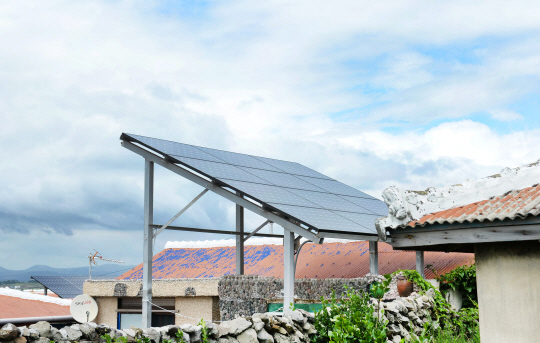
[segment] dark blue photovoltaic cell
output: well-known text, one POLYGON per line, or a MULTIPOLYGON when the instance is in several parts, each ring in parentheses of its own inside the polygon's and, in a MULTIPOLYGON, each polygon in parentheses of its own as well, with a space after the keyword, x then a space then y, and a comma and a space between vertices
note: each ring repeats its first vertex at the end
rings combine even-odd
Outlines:
POLYGON ((241 154, 224 151, 213 149, 200 147, 201 151, 203 151, 222 161, 233 165, 254 168, 269 170, 279 172, 279 170, 268 164, 260 161, 252 156, 244 154, 241 154))
POLYGON ((239 167, 239 168, 264 180, 267 181, 266 183, 272 184, 277 186, 300 189, 324 192, 326 191, 314 185, 304 181, 298 177, 299 176, 278 172, 274 172, 258 169, 249 168, 245 167, 239 167))
POLYGON ((176 159, 197 170, 212 177, 219 179, 229 179, 234 180, 251 182, 265 184, 270 184, 270 183, 233 165, 193 159, 171 155, 176 159))
MULTIPOLYGON (((83 285, 85 281, 90 277, 86 276, 33 276, 31 277, 49 289, 56 294, 61 298, 67 299, 71 299, 83 293, 83 285)), ((115 277, 101 277, 92 277, 93 280, 100 280, 111 279, 115 277)))
POLYGON ((302 165, 298 163, 279 160, 261 157, 253 156, 257 159, 273 166, 279 170, 286 173, 306 176, 325 179, 332 180, 332 179, 324 175, 302 165))
POLYGON ((388 206, 383 202, 377 199, 370 199, 354 197, 344 196, 339 196, 362 207, 368 209, 382 217, 388 215, 388 206))
POLYGON ((374 224, 376 219, 381 217, 381 216, 374 214, 353 213, 351 212, 344 212, 334 211, 338 215, 344 217, 368 229, 373 233, 377 233, 376 229, 374 224))
POLYGON ((293 194, 289 189, 281 187, 245 182, 232 180, 222 179, 223 182, 231 186, 245 194, 248 194, 254 198, 267 203, 273 202, 278 203, 319 208, 321 207, 308 200, 293 194))
POLYGON ((359 206, 352 202, 347 200, 340 196, 334 194, 326 193, 320 193, 314 194, 310 191, 291 189, 290 191, 295 194, 305 199, 308 199, 323 208, 331 210, 354 212, 364 213, 371 214, 376 214, 366 208, 359 206))
POLYGON ((351 196, 356 197, 360 197, 372 199, 377 199, 365 193, 364 193, 344 184, 334 180, 325 180, 305 177, 303 176, 298 176, 303 180, 316 186, 326 191, 327 192, 335 194, 351 196))
POLYGON ((297 163, 200 147, 134 135, 123 134, 121 138, 131 137, 160 153, 173 158, 190 168, 211 178, 218 180, 257 201, 274 207, 285 214, 294 217, 316 229, 332 231, 345 231, 368 234, 376 234, 375 219, 386 215, 388 210, 385 203, 371 196, 297 163))
POLYGON ((134 135, 130 135, 139 141, 165 154, 205 160, 207 161, 220 162, 224 162, 210 155, 196 147, 190 145, 157 139, 141 136, 134 135))
POLYGON ((348 231, 357 233, 374 234, 374 224, 371 224, 372 229, 361 225, 355 222, 328 210, 305 207, 287 205, 272 203, 270 205, 291 215, 304 222, 321 230, 348 231))

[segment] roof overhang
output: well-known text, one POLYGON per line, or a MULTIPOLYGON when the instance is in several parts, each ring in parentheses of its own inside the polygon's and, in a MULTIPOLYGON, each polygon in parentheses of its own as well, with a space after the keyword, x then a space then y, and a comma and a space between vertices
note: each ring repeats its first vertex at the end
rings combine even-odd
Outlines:
POLYGON ((540 240, 540 218, 536 217, 530 217, 525 219, 519 219, 491 222, 491 221, 468 223, 464 223, 432 225, 413 228, 409 227, 392 230, 392 242, 390 243, 394 249, 399 250, 441 251, 448 252, 452 251, 467 252, 473 252, 473 244, 497 242, 524 241, 540 240))

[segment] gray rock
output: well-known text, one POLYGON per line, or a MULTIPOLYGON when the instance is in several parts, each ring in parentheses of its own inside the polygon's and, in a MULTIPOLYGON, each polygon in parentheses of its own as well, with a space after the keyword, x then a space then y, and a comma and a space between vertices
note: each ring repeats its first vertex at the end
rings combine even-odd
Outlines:
POLYGON ((47 338, 52 338, 52 335, 51 326, 48 322, 42 321, 40 321, 35 324, 30 325, 28 329, 33 329, 37 331, 39 334, 39 336, 47 338))
MULTIPOLYGON (((99 325, 95 327, 95 329, 96 332, 99 336, 107 334, 111 334, 110 333, 113 329, 106 325, 102 324, 99 325)), ((43 336, 42 334, 41 336, 43 336)))
POLYGON ((95 330, 95 327, 91 325, 89 324, 91 323, 85 323, 78 325, 78 328, 81 332, 84 338, 91 340, 94 340, 98 338, 98 336, 95 330))
POLYGON ((400 342, 402 338, 400 335, 394 335, 393 338, 392 342, 393 341, 395 343, 400 343, 400 342))
POLYGON ((53 327, 51 329, 53 336, 52 338, 55 342, 60 341, 64 341, 68 340, 68 338, 66 330, 62 329, 59 330, 53 327))
POLYGON ((252 318, 253 326, 254 330, 258 332, 262 330, 264 328, 265 324, 262 320, 261 318, 252 318))
POLYGON ((128 337, 133 337, 134 339, 137 335, 136 331, 133 329, 124 329, 123 331, 125 332, 128 337))
POLYGON ((39 338, 39 333, 38 331, 34 329, 30 329, 25 326, 21 327, 19 327, 19 329, 21 336, 28 338, 30 340, 35 340, 39 338))
POLYGON ((258 343, 257 334, 257 333, 254 329, 250 328, 249 328, 236 337, 239 343, 258 343))
POLYGON ((435 296, 435 290, 432 288, 430 288, 426 293, 426 295, 432 302, 435 296))
POLYGON ((192 327, 194 328, 193 332, 189 333, 190 341, 192 343, 197 343, 201 342, 202 338, 202 327, 198 325, 199 326, 192 327))
POLYGON ((19 336, 19 329, 14 324, 8 323, 3 326, 0 330, 0 340, 7 341, 13 340, 14 339, 19 336))
POLYGON ((41 337, 36 341, 33 342, 37 343, 50 343, 50 339, 45 337, 41 337))
POLYGON ((209 336, 216 339, 219 338, 219 334, 218 325, 215 324, 209 321, 205 321, 206 329, 207 327, 207 332, 209 336))
POLYGON ((161 336, 159 332, 153 328, 149 328, 147 329, 143 329, 143 336, 149 338, 152 342, 157 343, 161 342, 160 341, 161 336))
POLYGON ((274 339, 266 330, 262 329, 261 330, 257 332, 257 339, 258 339, 260 343, 274 343, 274 339))
POLYGON ((297 310, 290 312, 290 317, 293 321, 297 323, 304 324, 307 320, 307 318, 303 316, 303 314, 297 310))
POLYGON ((279 333, 275 333, 273 337, 274 337, 275 343, 288 343, 292 342, 288 339, 288 337, 284 335, 279 333))
POLYGON ((183 324, 185 325, 181 325, 180 328, 183 332, 187 333, 191 333, 195 331, 195 327, 189 324, 183 324))
POLYGON ((72 327, 66 327, 61 330, 61 331, 64 330, 69 341, 78 341, 83 336, 81 331, 72 327))
POLYGON ((219 337, 229 334, 235 336, 240 334, 252 326, 251 322, 242 317, 239 317, 234 320, 222 322, 219 326, 218 331, 219 329, 219 337))

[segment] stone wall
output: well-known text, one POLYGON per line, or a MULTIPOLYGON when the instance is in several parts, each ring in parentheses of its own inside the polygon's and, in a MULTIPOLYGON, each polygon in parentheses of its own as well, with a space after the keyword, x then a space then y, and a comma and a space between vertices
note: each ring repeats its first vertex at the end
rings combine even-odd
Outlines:
MULTIPOLYGON (((271 277, 262 277, 254 275, 230 275, 221 277, 218 285, 219 301, 221 320, 231 320, 238 316, 249 316, 255 313, 263 313, 267 311, 268 303, 283 301, 283 279, 271 277)), ((346 290, 345 286, 355 290, 365 290, 373 281, 382 281, 382 276, 369 274, 364 277, 347 279, 297 279, 295 282, 295 302, 300 303, 309 303, 320 302, 321 297, 330 298, 334 289, 337 298, 341 298, 346 294, 346 290)))
MULTIPOLYGON (((187 324, 144 329, 134 328, 118 330, 107 325, 91 323, 77 324, 58 330, 46 322, 39 322, 28 327, 17 327, 12 324, 5 324, 0 331, 0 343, 24 343, 28 342, 47 343, 51 340, 55 342, 103 343, 106 341, 101 336, 107 334, 113 337, 125 337, 128 342, 135 342, 142 337, 148 337, 152 343, 158 343, 175 338, 178 331, 182 330, 181 334, 186 343, 200 343, 202 339, 202 326, 187 324)), ((239 317, 233 320, 216 323, 206 322, 206 325, 210 343, 310 343, 317 333, 313 324, 315 320, 315 315, 302 310, 297 310, 287 315, 276 315, 268 313, 256 313, 248 317, 239 317)), ((381 320, 387 324, 387 343, 399 343, 403 337, 408 340, 410 333, 420 333, 424 324, 432 317, 433 299, 434 292, 431 290, 425 295, 420 296, 414 293, 408 298, 398 298, 381 303, 381 320)), ((377 310, 379 306, 377 300, 371 299, 372 306, 377 310)))

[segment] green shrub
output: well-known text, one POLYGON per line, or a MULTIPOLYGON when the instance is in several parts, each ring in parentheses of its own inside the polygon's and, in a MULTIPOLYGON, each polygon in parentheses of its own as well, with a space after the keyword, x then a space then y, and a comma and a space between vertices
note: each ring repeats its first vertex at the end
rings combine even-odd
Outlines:
POLYGON ((474 264, 470 266, 461 266, 456 268, 450 272, 442 275, 438 275, 435 270, 428 265, 427 267, 434 272, 436 278, 440 283, 440 290, 444 293, 451 289, 460 292, 463 298, 463 308, 475 308, 477 300, 476 271, 476 266, 474 264))
POLYGON ((416 283, 421 290, 420 293, 425 293, 430 289, 434 289, 434 303, 433 312, 437 325, 432 325, 424 329, 432 336, 436 336, 443 333, 453 333, 455 338, 462 337, 465 339, 471 339, 479 334, 479 315, 477 303, 473 300, 472 303, 473 307, 469 308, 463 308, 458 312, 452 311, 450 305, 438 290, 434 288, 432 284, 423 279, 417 271, 413 270, 403 270, 401 271, 409 281, 416 283))
POLYGON ((331 300, 329 301, 321 297, 323 308, 315 314, 315 327, 318 333, 313 340, 314 343, 382 343, 386 342, 386 323, 379 322, 375 314, 375 310, 371 305, 369 301, 369 297, 367 293, 355 291, 347 289, 347 298, 341 300, 341 304, 337 302, 334 291, 331 300))

